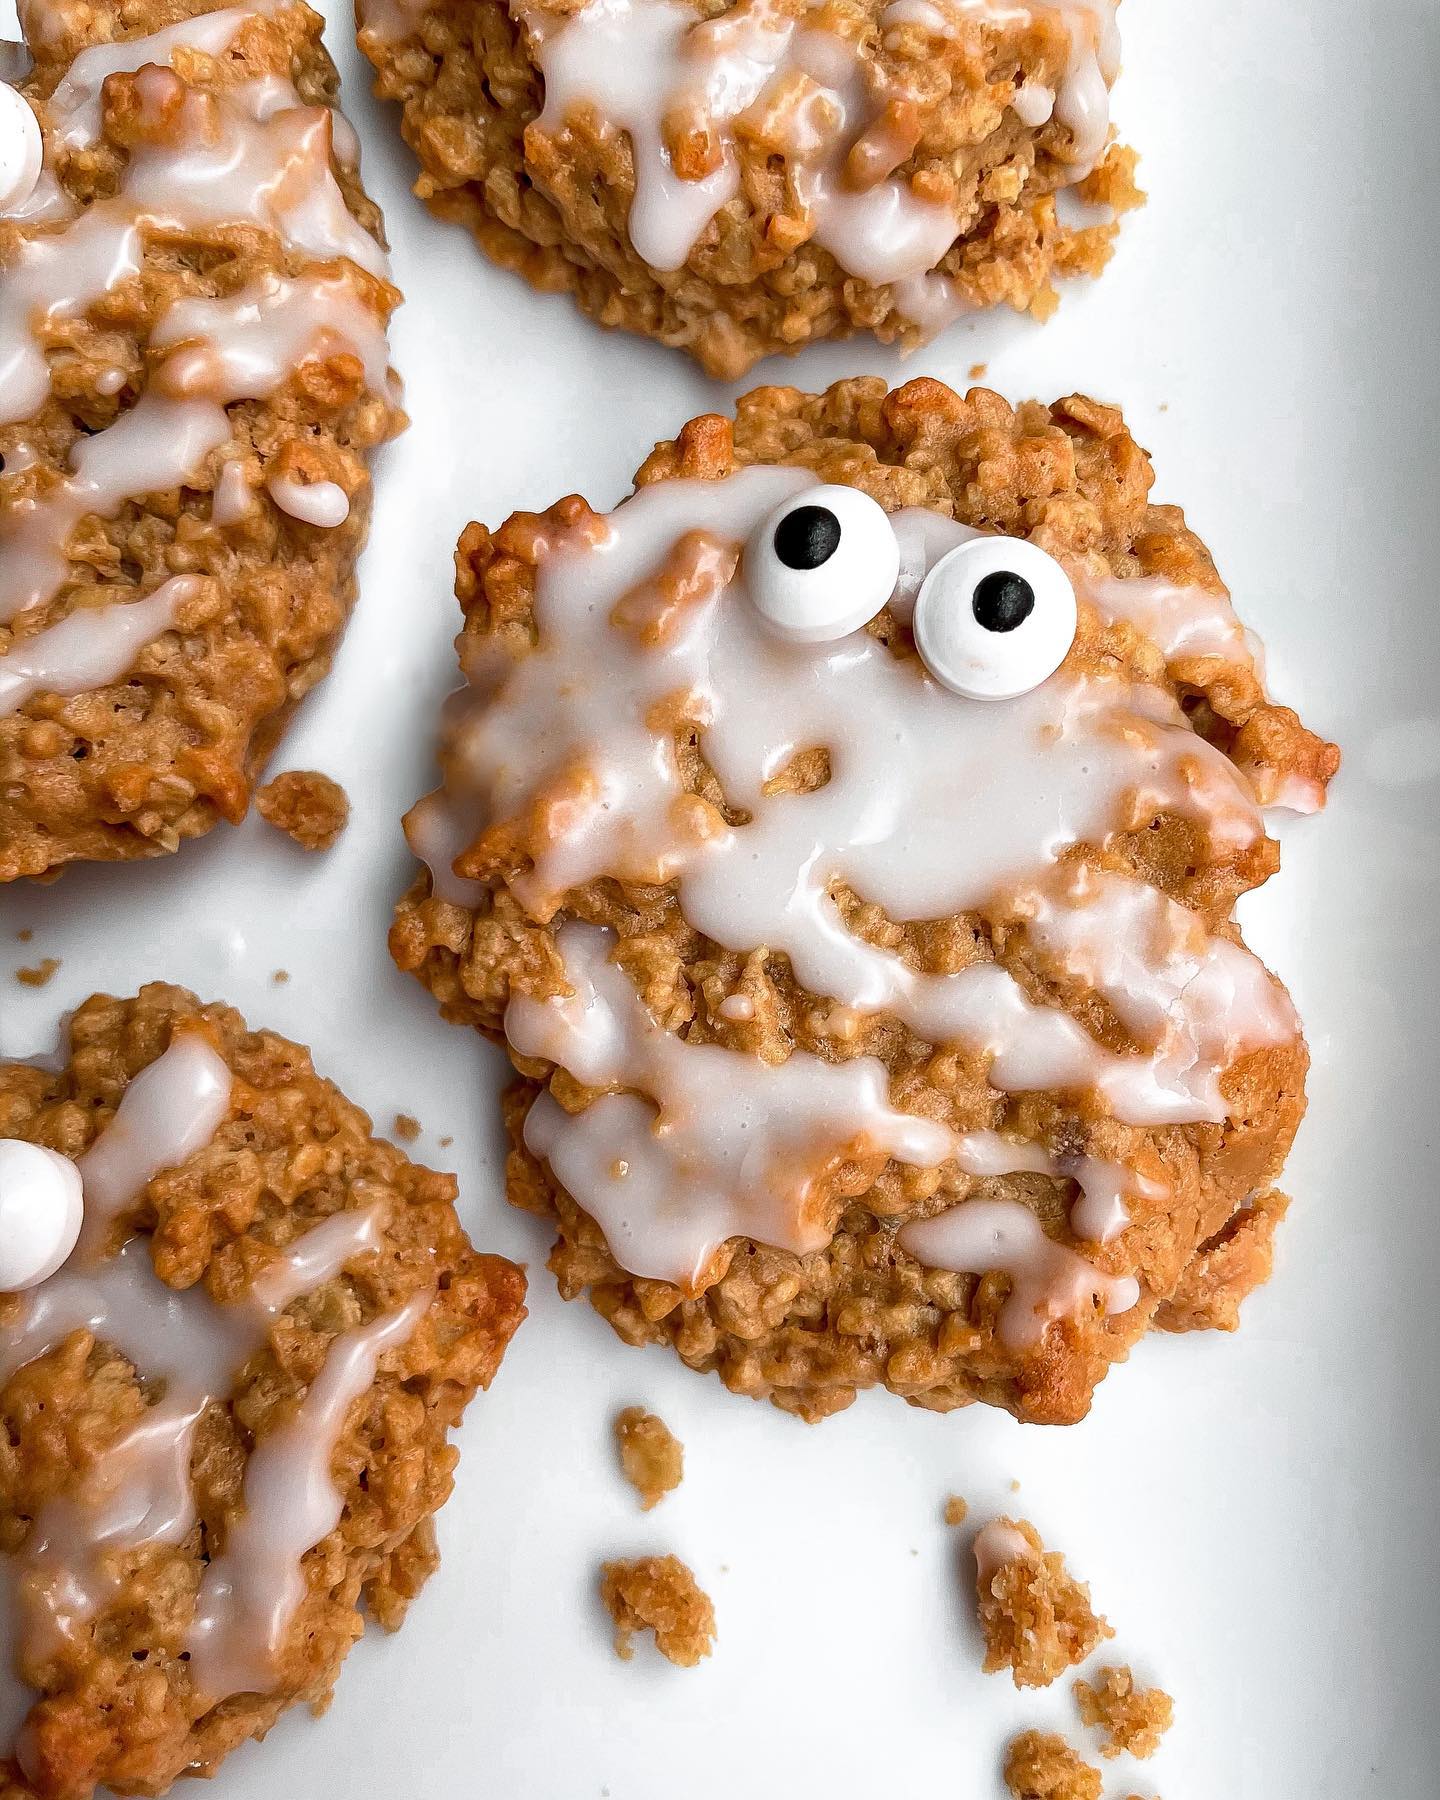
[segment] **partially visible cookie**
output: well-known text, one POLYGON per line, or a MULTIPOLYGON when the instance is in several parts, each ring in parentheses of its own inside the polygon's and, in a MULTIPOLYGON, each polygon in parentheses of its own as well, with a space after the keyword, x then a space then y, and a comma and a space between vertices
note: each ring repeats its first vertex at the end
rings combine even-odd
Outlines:
POLYGON ((422 164, 416 190, 439 216, 466 224, 491 256, 545 291, 568 290, 595 319, 686 349, 720 378, 740 376, 761 356, 861 330, 913 346, 965 312, 1002 302, 1043 316, 1054 305, 1056 276, 1099 272, 1110 255, 1118 211, 1137 202, 1131 153, 1110 144, 1109 91, 1120 61, 1115 0, 588 0, 359 0, 360 45, 378 70, 377 93, 402 105, 402 131, 422 164))
POLYGON ((177 988, 152 985, 130 1000, 94 997, 71 1017, 64 1066, 0 1065, 0 1220, 37 1252, 27 1269, 7 1236, 5 1280, 26 1288, 0 1297, 0 1591, 15 1602, 0 1608, 0 1794, 83 1800, 99 1785, 121 1795, 160 1793, 183 1774, 212 1774, 227 1754, 297 1703, 321 1710, 367 1614, 392 1630, 437 1562, 432 1517, 449 1495, 458 1454, 447 1439, 477 1388, 487 1386, 524 1311, 521 1270, 472 1249, 455 1215, 455 1180, 410 1163, 312 1066, 307 1052, 177 988))
POLYGON ((202 0, 131 0, 117 8, 77 0, 34 0, 20 8, 34 62, 0 128, 43 132, 44 164, 0 208, 0 882, 55 871, 71 861, 152 857, 245 812, 253 785, 295 705, 326 672, 355 593, 354 567, 370 514, 370 453, 402 425, 385 325, 400 296, 391 284, 378 213, 358 182, 358 144, 336 107, 337 75, 320 41, 321 19, 300 0, 214 10, 202 0))

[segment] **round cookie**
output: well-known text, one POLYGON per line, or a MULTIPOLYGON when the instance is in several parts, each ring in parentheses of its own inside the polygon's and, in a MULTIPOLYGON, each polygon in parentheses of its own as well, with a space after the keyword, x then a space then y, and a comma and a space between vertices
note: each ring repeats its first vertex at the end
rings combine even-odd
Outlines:
POLYGON ((1044 317, 1055 304, 1054 277, 1101 271, 1112 249, 1118 212, 1138 202, 1132 153, 1109 143, 1109 89, 1120 60, 1114 0, 673 0, 359 0, 360 45, 377 69, 376 93, 401 104, 403 134, 422 164, 416 190, 439 216, 466 224, 489 255, 545 291, 568 290, 594 318, 684 348, 721 379, 742 375, 759 357, 860 330, 914 346, 969 310, 1003 303, 1044 317))
MULTIPOLYGON (((1241 944, 1230 912, 1277 864, 1259 805, 1318 808, 1339 756, 1265 694, 1258 650, 1178 508, 1150 504, 1152 469, 1115 410, 1082 398, 1013 409, 993 393, 860 378, 816 396, 765 387, 655 449, 630 499, 605 518, 577 499, 463 534, 457 558, 465 690, 447 703, 440 739, 445 785, 408 815, 410 843, 427 863, 398 907, 390 947, 455 1020, 507 1041, 522 1078, 509 1097, 511 1200, 558 1225, 550 1265, 567 1297, 585 1292, 627 1342, 670 1342, 690 1365, 814 1419, 875 1382, 932 1409, 986 1399, 1034 1421, 1073 1421, 1206 1246, 1279 1169, 1302 1111, 1306 1049, 1286 994, 1241 944), (930 676, 910 631, 917 593, 959 545, 1018 538, 1075 597, 1075 638, 1060 668, 1016 699, 966 699, 930 676), (862 490, 891 515, 901 574, 864 630, 796 645, 771 630, 750 595, 782 536, 756 527, 836 482, 862 490)), ((843 539, 815 576, 851 580, 843 539)))
MULTIPOLYGON (((432 1517, 449 1495, 457 1453, 446 1440, 478 1387, 487 1386, 523 1313, 524 1277, 512 1263, 473 1251, 455 1215, 455 1183, 372 1137, 368 1118, 314 1071, 307 1052, 177 988, 152 985, 130 1000, 93 997, 70 1018, 64 1065, 0 1064, 0 1146, 41 1147, 82 1182, 84 1214, 77 1245, 57 1274, 0 1300, 0 1789, 17 1800, 82 1800, 99 1785, 118 1794, 161 1794, 182 1774, 211 1774, 228 1753, 298 1703, 321 1710, 366 1614, 393 1630, 437 1562, 432 1517)), ((16 1163, 0 1160, 0 1202, 44 1209, 34 1166, 25 1193, 8 1189, 16 1163)))
POLYGON ((338 77, 320 41, 321 19, 300 1, 209 10, 201 0, 139 0, 116 9, 70 0, 36 0, 20 8, 34 61, 0 115, 0 134, 29 118, 43 129, 44 163, 0 210, 0 881, 45 874, 74 862, 162 855, 223 819, 238 820, 292 709, 326 672, 350 606, 370 507, 369 454, 402 426, 385 325, 400 296, 390 282, 378 212, 358 184, 358 145, 335 105, 338 77))

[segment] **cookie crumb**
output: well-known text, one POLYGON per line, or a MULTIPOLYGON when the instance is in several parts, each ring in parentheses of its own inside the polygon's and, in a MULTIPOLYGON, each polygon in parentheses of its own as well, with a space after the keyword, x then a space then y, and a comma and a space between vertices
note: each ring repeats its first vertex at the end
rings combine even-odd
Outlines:
POLYGON ((1031 1730, 1021 1733, 1009 1746, 1004 1773, 1005 1782, 1015 1800, 1100 1800, 1103 1783, 1099 1770, 1087 1763, 1059 1735, 1031 1730))
POLYGON ((30 942, 33 938, 33 928, 25 927, 17 930, 15 934, 17 941, 24 943, 30 942))
POLYGON ((640 1496, 643 1510, 650 1510, 668 1493, 680 1485, 683 1475, 683 1446, 659 1417, 636 1405, 623 1410, 614 1420, 614 1430, 623 1474, 640 1496))
POLYGON ((276 985, 283 985, 289 982, 291 978, 289 972, 282 968, 272 971, 272 983, 276 985))
POLYGON ((403 1113, 396 1113, 393 1125, 394 1133, 401 1141, 408 1144, 416 1141, 421 1134, 422 1127, 418 1119, 411 1115, 403 1113))
POLYGON ((983 1670, 989 1674, 1009 1666, 1016 1688, 1048 1686, 1067 1670, 1084 1660, 1101 1641, 1114 1635, 1112 1627, 1092 1609, 1088 1585, 1071 1577, 1060 1553, 1048 1551, 1031 1523, 1000 1517, 986 1524, 976 1536, 973 1548, 976 1561, 978 1617, 986 1648, 983 1670))
POLYGON ((972 364, 968 371, 969 379, 978 381, 986 375, 989 365, 984 361, 972 364))
POLYGON ((670 1662, 682 1667, 692 1667, 711 1653, 715 1634, 714 1607, 686 1564, 673 1555, 606 1562, 601 1568, 601 1597, 615 1624, 615 1654, 627 1661, 633 1656, 632 1635, 639 1630, 653 1629, 657 1648, 670 1662))
POLYGON ((944 1507, 944 1523, 949 1526, 957 1526, 964 1523, 969 1513, 968 1503, 963 1497, 953 1494, 947 1497, 944 1507))
POLYGON ((338 838, 348 822, 350 807, 346 791, 331 778, 316 771, 292 770, 280 774, 256 792, 255 805, 263 818, 308 852, 328 849, 338 838))
POLYGON ((1100 1751, 1108 1759, 1124 1753, 1144 1760, 1156 1753, 1163 1735, 1173 1723, 1173 1699, 1160 1688, 1137 1689, 1129 1666, 1115 1665, 1100 1668, 1096 1686, 1078 1679, 1073 1687, 1080 1718, 1086 1726, 1101 1728, 1106 1736, 1100 1751))
POLYGON ((442 1137, 438 1141, 438 1147, 443 1149, 448 1148, 455 1142, 453 1136, 447 1135, 442 1137))
POLYGON ((34 967, 23 967, 16 970, 15 978, 20 984, 33 988, 40 988, 47 985, 61 965, 60 958, 47 957, 34 967))
POLYGON ((1166 1331, 1219 1330, 1233 1333, 1239 1326, 1241 1305, 1253 1291, 1268 1280, 1273 1268, 1273 1242, 1275 1231, 1288 1210, 1289 1197, 1273 1189, 1258 1194, 1228 1220, 1221 1230, 1205 1243, 1190 1262, 1173 1292, 1157 1309, 1155 1324, 1166 1331))

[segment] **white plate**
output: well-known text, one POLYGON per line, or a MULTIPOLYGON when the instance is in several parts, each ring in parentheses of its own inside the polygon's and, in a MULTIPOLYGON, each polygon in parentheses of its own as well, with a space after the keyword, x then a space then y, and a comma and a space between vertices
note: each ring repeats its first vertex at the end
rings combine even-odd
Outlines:
POLYGON ((502 1203, 497 1054, 451 1026, 383 951, 390 906, 411 872, 398 815, 429 782, 434 705, 454 680, 450 551, 461 526, 576 491, 611 504, 653 441, 729 397, 673 352, 597 330, 561 299, 536 296, 418 208, 394 120, 375 107, 341 7, 331 39, 409 301, 393 331, 414 427, 384 457, 359 609, 334 673, 305 708, 276 766, 321 767, 346 782, 355 820, 333 853, 309 861, 255 819, 150 866, 84 870, 0 896, 0 1052, 49 1048, 57 1015, 91 991, 177 980, 299 1039, 383 1128, 402 1110, 425 1124, 416 1155, 457 1172, 475 1239, 531 1264, 532 1316, 464 1431, 458 1492, 440 1519, 445 1563, 399 1637, 360 1645, 323 1723, 294 1716, 222 1772, 227 1800, 422 1792, 433 1800, 776 1800, 790 1792, 869 1800, 910 1792, 989 1800, 1009 1730, 1074 1721, 1067 1688, 1027 1698, 982 1675, 957 1535, 938 1522, 946 1493, 1022 1512, 1068 1554, 1119 1631, 1113 1649, 1177 1696, 1177 1724, 1154 1764, 1117 1766, 1106 1792, 1212 1800, 1435 1800, 1440 1744, 1435 1496, 1440 1467, 1440 1233, 1437 1229, 1437 908, 1440 436, 1438 0, 1310 0, 1306 7, 1130 0, 1117 112, 1151 194, 1102 283, 1071 287, 1049 326, 983 318, 906 362, 861 339, 765 366, 760 377, 817 386, 846 373, 934 374, 962 386, 976 360, 1011 398, 1083 390, 1119 402, 1159 468, 1158 497, 1183 503, 1271 652, 1275 688, 1347 751, 1329 813, 1285 830, 1284 872, 1243 910, 1250 938, 1293 987, 1315 1051, 1310 1113, 1286 1176, 1295 1199, 1272 1285, 1252 1301, 1239 1338, 1152 1339, 1104 1384, 1090 1420, 1068 1431, 1021 1428, 984 1408, 938 1419, 878 1394, 813 1430, 728 1394, 663 1353, 626 1350, 585 1304, 561 1305, 544 1268, 545 1229, 502 1203), (693 1673, 613 1657, 594 1588, 600 1558, 649 1547, 686 1556, 717 1603, 717 1654, 693 1673), (634 1399, 656 1406, 687 1443, 686 1484, 644 1517, 612 1467, 610 1415, 634 1399), (48 988, 21 989, 8 971, 45 954, 64 959, 48 988))

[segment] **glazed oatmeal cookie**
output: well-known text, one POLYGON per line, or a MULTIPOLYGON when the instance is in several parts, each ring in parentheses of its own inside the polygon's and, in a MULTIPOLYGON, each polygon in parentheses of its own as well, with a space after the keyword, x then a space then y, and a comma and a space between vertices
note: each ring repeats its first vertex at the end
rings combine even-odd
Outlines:
POLYGON ((0 1290, 0 1344, 0 1791, 10 1800, 87 1800, 98 1785, 120 1795, 159 1794, 182 1774, 211 1775, 225 1756, 297 1703, 321 1711, 368 1614, 392 1630, 437 1562, 432 1517, 450 1494, 457 1454, 447 1439, 478 1387, 487 1386, 524 1311, 520 1269, 472 1249, 455 1215, 455 1184, 372 1136, 369 1119, 315 1072, 306 1051, 178 988, 152 985, 130 1000, 94 997, 70 1018, 65 1063, 0 1065, 0 1290))
POLYGON ((1132 153, 1110 143, 1109 90, 1120 56, 1113 0, 568 0, 359 0, 360 45, 377 69, 376 93, 401 105, 403 134, 422 165, 416 190, 439 216, 467 225, 488 254, 544 291, 567 291, 596 319, 688 350, 716 377, 740 376, 761 356, 861 330, 913 346, 966 311, 1003 302, 1044 316, 1055 304, 1054 277, 1099 272, 1110 255, 1118 212, 1138 202, 1132 153))
POLYGON ((355 136, 336 109, 337 75, 320 41, 320 17, 300 0, 209 9, 201 0, 32 0, 20 8, 34 62, 16 89, 0 89, 0 127, 19 139, 13 191, 0 195, 0 882, 56 871, 72 861, 154 857, 246 811, 252 788, 294 707, 326 672, 355 593, 355 565, 370 514, 370 453, 402 425, 385 328, 399 295, 390 282, 378 211, 360 187, 355 136))
POLYGON ((655 449, 631 499, 604 517, 577 498, 462 535, 457 557, 464 690, 446 705, 440 738, 444 786, 411 811, 406 830, 425 866, 398 907, 390 948, 454 1020, 507 1042, 521 1078, 508 1097, 510 1200, 556 1228, 550 1265, 565 1296, 585 1294, 628 1343, 669 1342, 689 1365, 813 1420, 875 1383, 934 1410, 983 1399, 1039 1422, 1079 1419, 1104 1372, 1141 1338, 1196 1256, 1277 1172, 1302 1112, 1306 1048, 1285 990, 1241 944, 1231 908, 1277 866, 1262 806, 1319 807, 1338 754, 1267 695, 1258 649, 1178 508, 1151 503, 1152 468, 1115 410, 1081 397, 1013 408, 993 393, 861 378, 816 396, 766 387, 655 449))

